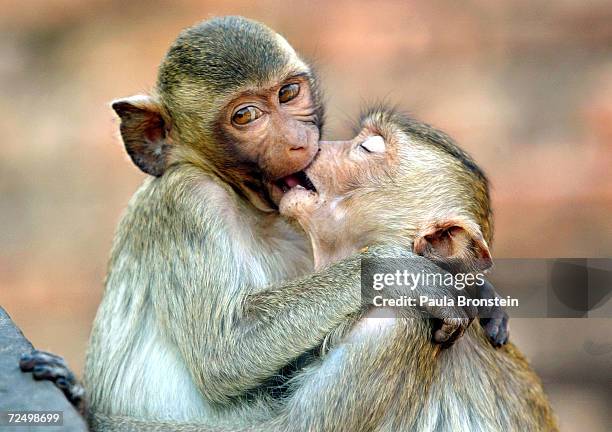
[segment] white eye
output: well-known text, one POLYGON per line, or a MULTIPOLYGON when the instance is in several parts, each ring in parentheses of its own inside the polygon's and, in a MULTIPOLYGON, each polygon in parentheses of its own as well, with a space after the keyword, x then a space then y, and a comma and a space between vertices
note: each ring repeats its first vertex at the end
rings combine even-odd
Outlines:
POLYGON ((380 136, 371 136, 359 145, 366 151, 370 153, 384 153, 386 148, 384 139, 380 136))

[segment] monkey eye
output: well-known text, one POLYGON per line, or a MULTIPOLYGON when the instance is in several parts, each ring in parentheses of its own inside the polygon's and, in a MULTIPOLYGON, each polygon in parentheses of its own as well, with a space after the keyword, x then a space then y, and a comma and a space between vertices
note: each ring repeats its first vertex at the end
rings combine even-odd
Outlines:
POLYGON ((233 115, 231 120, 238 125, 244 125, 249 123, 255 120, 263 115, 263 112, 258 108, 254 106, 247 106, 237 110, 233 115))
POLYGON ((369 153, 384 153, 386 148, 384 139, 380 136, 376 135, 377 136, 371 136, 361 143, 360 147, 369 153))
POLYGON ((293 99, 299 94, 300 88, 299 84, 295 83, 291 83, 293 84, 288 84, 282 87, 279 91, 279 100, 282 104, 290 101, 293 99))

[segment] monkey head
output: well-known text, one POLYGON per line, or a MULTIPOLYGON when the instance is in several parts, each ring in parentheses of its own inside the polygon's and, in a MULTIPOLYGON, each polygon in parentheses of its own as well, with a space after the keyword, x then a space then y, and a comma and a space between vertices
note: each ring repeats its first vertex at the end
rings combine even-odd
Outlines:
POLYGON ((183 163, 194 164, 217 176, 247 198, 257 207, 265 211, 273 211, 286 187, 296 181, 293 175, 308 166, 317 152, 324 113, 316 77, 312 70, 297 54, 284 38, 262 24, 240 17, 222 17, 203 22, 183 31, 168 51, 159 69, 157 84, 154 95, 140 95, 114 101, 112 106, 121 119, 121 134, 128 153, 135 164, 143 171, 154 176, 162 176, 170 165, 183 163))
POLYGON ((459 263, 462 270, 484 270, 492 264, 488 244, 491 240, 492 222, 487 179, 470 157, 466 154, 446 135, 427 125, 405 117, 391 110, 374 109, 362 117, 359 131, 352 140, 339 142, 321 142, 319 154, 305 172, 311 187, 303 187, 307 182, 295 186, 283 196, 280 206, 281 213, 297 220, 311 237, 317 268, 354 253, 364 247, 379 243, 399 243, 451 270, 460 271, 455 266, 459 263))

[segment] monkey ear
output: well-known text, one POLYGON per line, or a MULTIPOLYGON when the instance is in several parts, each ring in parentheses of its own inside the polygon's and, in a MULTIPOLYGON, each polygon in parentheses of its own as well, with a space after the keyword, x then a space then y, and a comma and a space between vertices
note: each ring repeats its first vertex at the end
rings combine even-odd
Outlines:
POLYGON ((158 177, 162 175, 165 171, 169 147, 166 124, 162 116, 159 104, 153 97, 144 95, 138 95, 112 101, 111 106, 120 118, 120 132, 127 152, 134 163, 145 173, 158 177))
POLYGON ((482 271, 491 267, 492 263, 491 255, 487 244, 483 237, 479 226, 474 222, 458 219, 451 219, 436 222, 425 227, 417 236, 413 245, 414 252, 427 258, 452 271, 482 271))

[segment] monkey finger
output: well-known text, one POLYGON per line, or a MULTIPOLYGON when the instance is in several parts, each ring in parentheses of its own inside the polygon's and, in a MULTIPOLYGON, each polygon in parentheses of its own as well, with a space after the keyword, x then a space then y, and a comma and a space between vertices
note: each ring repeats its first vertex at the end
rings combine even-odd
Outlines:
POLYGON ((55 385, 60 389, 73 405, 78 406, 83 399, 85 395, 85 391, 83 387, 79 384, 68 380, 64 378, 59 378, 55 381, 55 385))
POLYGON ((483 328, 487 337, 491 343, 495 346, 497 346, 497 338, 499 331, 499 329, 502 323, 502 318, 484 318, 480 320, 480 321, 483 328))
POLYGON ((63 392, 66 397, 79 411, 83 412, 85 391, 83 387, 77 380, 75 376, 71 371, 63 358, 54 354, 42 351, 34 350, 32 352, 23 354, 20 359, 19 366, 23 372, 32 372, 33 378, 37 380, 44 380, 52 382, 58 388, 63 392))
POLYGON ((440 328, 435 331, 434 336, 434 342, 448 346, 453 344, 465 331, 471 321, 470 319, 458 318, 450 318, 448 319, 444 319, 440 328))
POLYGON ((35 366, 40 365, 49 365, 67 368, 67 366, 63 358, 54 354, 42 351, 34 350, 29 353, 24 353, 21 357, 19 363, 20 369, 24 372, 31 372, 35 366))
POLYGON ((54 354, 42 351, 35 350, 30 353, 22 354, 20 361, 20 367, 23 372, 32 372, 34 378, 38 380, 48 380, 54 382, 61 379, 72 385, 76 380, 74 375, 71 371, 63 358, 54 354))
POLYGON ((434 341, 439 344, 445 343, 450 337, 450 333, 447 332, 441 329, 439 329, 435 331, 434 336, 434 341))
POLYGON ((75 382, 75 378, 71 371, 69 371, 66 367, 62 366, 55 365, 49 364, 45 365, 43 364, 39 364, 34 367, 32 371, 33 377, 37 380, 48 380, 56 383, 60 379, 69 384, 73 384, 75 382))
POLYGON ((443 344, 444 347, 447 348, 453 345, 458 339, 462 337, 465 331, 465 328, 461 327, 460 327, 452 334, 448 341, 443 344))
POLYGON ((507 342, 508 326, 509 317, 503 307, 493 307, 490 312, 490 318, 481 320, 486 334, 489 339, 494 346, 499 347, 503 345, 507 342))
POLYGON ((499 332, 497 337, 496 340, 498 344, 500 347, 504 345, 508 342, 509 338, 509 319, 507 315, 503 318, 503 319, 501 324, 499 328, 499 332))

